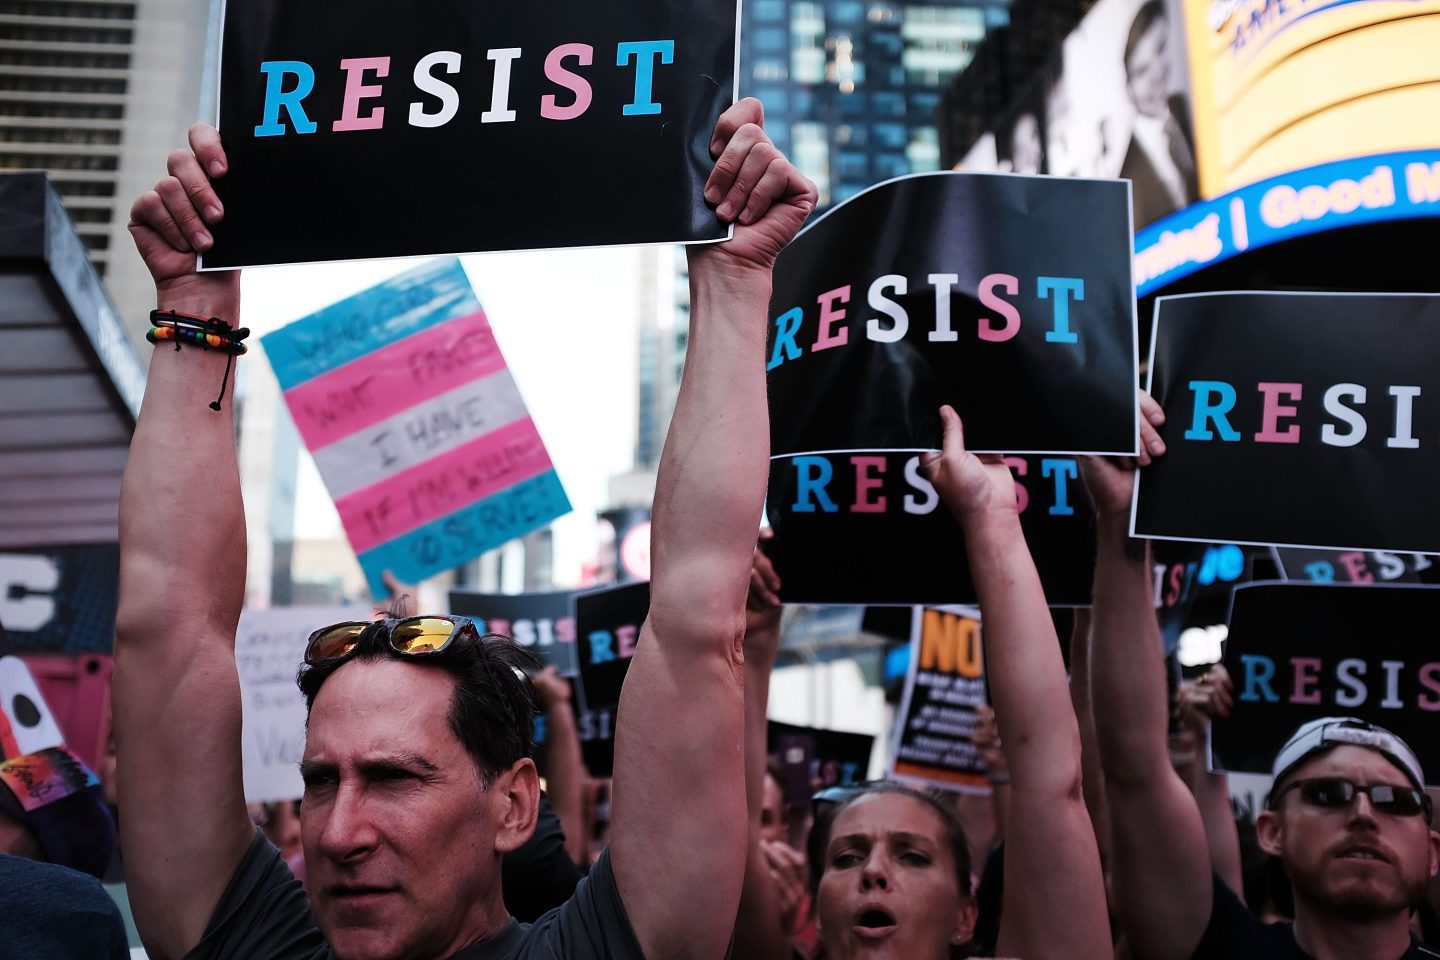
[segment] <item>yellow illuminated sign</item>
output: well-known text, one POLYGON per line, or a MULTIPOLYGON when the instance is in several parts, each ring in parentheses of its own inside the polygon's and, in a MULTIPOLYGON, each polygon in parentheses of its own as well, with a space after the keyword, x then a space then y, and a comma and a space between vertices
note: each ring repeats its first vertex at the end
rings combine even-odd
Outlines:
POLYGON ((1192 76, 1192 96, 1202 196, 1208 198, 1281 173, 1362 155, 1440 147, 1440 0, 1183 0, 1192 76))

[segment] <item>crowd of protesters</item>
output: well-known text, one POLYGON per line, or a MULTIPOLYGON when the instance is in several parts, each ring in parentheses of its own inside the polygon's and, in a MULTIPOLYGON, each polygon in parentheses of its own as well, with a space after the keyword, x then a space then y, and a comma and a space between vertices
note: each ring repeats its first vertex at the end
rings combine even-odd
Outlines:
MULTIPOLYGON (((769 684, 779 645, 781 583, 757 540, 769 464, 764 366, 770 270, 816 202, 815 188, 772 146, 756 101, 740 101, 720 118, 711 151, 717 159, 704 193, 734 239, 690 248, 691 344, 653 503, 652 605, 621 695, 613 780, 589 778, 583 763, 566 681, 462 617, 420 616, 398 606, 373 620, 316 627, 298 677, 309 713, 299 802, 247 808, 241 784, 239 681, 233 655, 247 562, 232 411, 207 409, 227 357, 202 350, 156 349, 121 491, 121 598, 113 686, 114 765, 124 879, 144 948, 155 958, 946 958, 965 956, 1398 960, 1435 954, 1421 944, 1435 932, 1429 897, 1440 856, 1431 803, 1414 751, 1390 732, 1343 716, 1299 728, 1274 762, 1272 791, 1242 836, 1223 779, 1203 763, 1207 723, 1234 703, 1223 668, 1170 697, 1145 543, 1128 537, 1126 521, 1136 471, 1164 454, 1164 415, 1142 397, 1142 454, 1135 463, 1088 459, 1084 479, 1097 514, 1098 552, 1091 610, 1076 617, 1069 672, 1020 526, 1013 477, 999 459, 966 451, 960 418, 942 408, 943 448, 923 458, 923 471, 961 527, 983 617, 992 711, 985 711, 974 736, 989 767, 993 810, 957 804, 954 797, 885 781, 820 792, 811 809, 789 809, 765 746, 769 684), (533 753, 533 718, 546 718, 543 794, 533 753)), ((67 868, 57 824, 33 817, 0 787, 0 955, 23 957, 124 956, 116 918, 93 882, 67 868)), ((225 176, 226 160, 217 132, 197 126, 189 149, 172 154, 168 176, 134 206, 130 229, 157 285, 158 308, 200 318, 240 319, 238 273, 195 271, 224 212, 211 180, 225 176)), ((67 864, 98 875, 108 860, 114 837, 67 864)))

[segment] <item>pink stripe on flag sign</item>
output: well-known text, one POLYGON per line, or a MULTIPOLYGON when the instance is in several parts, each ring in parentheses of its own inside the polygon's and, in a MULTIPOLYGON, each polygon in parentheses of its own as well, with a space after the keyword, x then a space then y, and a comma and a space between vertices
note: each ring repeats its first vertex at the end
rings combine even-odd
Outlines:
POLYGON ((528 417, 509 424, 460 447, 397 474, 339 500, 336 505, 352 546, 357 554, 492 495, 522 481, 552 469, 552 463, 532 420, 528 417))
POLYGON ((478 311, 417 332, 290 389, 284 395, 298 430, 311 452, 342 438, 464 384, 507 368, 483 311, 478 311))

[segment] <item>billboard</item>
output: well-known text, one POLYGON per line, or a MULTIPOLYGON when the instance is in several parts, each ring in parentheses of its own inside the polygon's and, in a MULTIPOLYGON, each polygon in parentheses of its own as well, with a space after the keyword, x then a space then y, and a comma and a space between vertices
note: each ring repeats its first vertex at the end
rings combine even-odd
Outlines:
POLYGON ((1284 172, 1362 155, 1418 150, 1440 146, 1440 5, 1440 0, 1184 0, 1202 195, 1209 198, 1284 172))
POLYGON ((1039 72, 994 131, 977 142, 958 167, 968 171, 993 170, 1132 180, 1135 227, 1139 228, 1188 206, 1199 194, 1181 18, 1165 0, 1099 0, 1065 41, 1060 61, 1039 72))
POLYGON ((1278 175, 1191 206, 1138 231, 1135 241, 1135 279, 1138 296, 1145 297, 1188 275, 1242 253, 1312 233, 1375 222, 1440 216, 1440 149, 1386 154, 1336 161, 1278 175))

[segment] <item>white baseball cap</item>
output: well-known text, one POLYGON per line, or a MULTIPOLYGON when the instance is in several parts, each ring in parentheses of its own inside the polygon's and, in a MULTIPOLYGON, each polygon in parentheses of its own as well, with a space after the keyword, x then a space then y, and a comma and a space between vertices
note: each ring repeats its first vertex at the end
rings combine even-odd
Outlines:
POLYGON ((1346 744, 1369 748, 1378 752, 1403 772, 1417 789, 1423 790, 1426 784, 1418 757, 1402 739, 1390 731, 1362 719, 1351 717, 1325 717, 1308 722, 1299 727, 1276 756, 1272 768, 1272 774, 1276 785, 1292 769, 1307 758, 1336 746, 1346 744))

